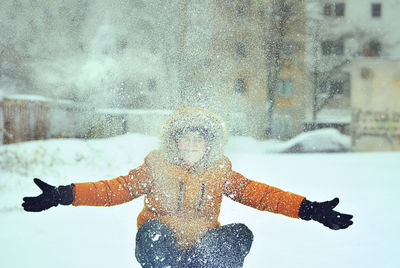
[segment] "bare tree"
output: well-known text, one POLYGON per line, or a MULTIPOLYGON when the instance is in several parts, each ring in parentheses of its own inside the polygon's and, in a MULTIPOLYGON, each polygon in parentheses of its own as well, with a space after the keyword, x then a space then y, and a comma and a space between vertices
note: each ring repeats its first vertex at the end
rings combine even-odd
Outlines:
POLYGON ((303 20, 303 13, 298 11, 300 6, 304 5, 304 1, 286 0, 271 0, 269 3, 269 17, 265 32, 266 60, 266 64, 268 69, 267 88, 267 128, 266 133, 267 137, 271 137, 273 132, 273 119, 274 115, 277 85, 280 74, 285 65, 286 55, 288 48, 288 44, 293 43, 293 32, 300 31, 301 25, 296 23, 300 20, 303 20))
POLYGON ((367 28, 354 25, 343 27, 343 20, 334 16, 339 16, 334 12, 340 12, 340 8, 336 8, 335 4, 316 1, 309 1, 314 10, 309 11, 307 18, 307 22, 308 40, 309 48, 308 52, 309 56, 309 62, 308 71, 310 75, 312 102, 312 121, 316 122, 318 113, 331 102, 336 94, 335 88, 328 88, 322 95, 320 91, 322 84, 333 80, 339 75, 344 73, 346 68, 353 58, 363 55, 366 56, 377 56, 380 51, 372 51, 371 48, 367 47, 371 40, 379 40, 383 33, 370 32, 367 28))

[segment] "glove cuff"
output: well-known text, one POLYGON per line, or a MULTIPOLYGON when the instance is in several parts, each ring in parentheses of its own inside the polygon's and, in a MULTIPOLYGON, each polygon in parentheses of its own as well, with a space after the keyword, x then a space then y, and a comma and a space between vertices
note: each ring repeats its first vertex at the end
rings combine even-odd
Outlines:
POLYGON ((64 205, 70 205, 72 204, 74 199, 73 190, 73 184, 65 186, 59 186, 58 185, 57 190, 59 194, 59 204, 64 205))
POLYGON ((300 206, 298 215, 300 219, 307 220, 307 221, 312 219, 315 211, 315 202, 312 202, 304 198, 300 206))

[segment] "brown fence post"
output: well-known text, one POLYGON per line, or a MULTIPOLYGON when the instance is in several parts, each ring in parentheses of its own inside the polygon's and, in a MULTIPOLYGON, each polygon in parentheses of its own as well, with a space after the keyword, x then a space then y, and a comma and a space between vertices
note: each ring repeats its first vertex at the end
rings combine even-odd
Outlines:
POLYGON ((48 137, 49 125, 50 123, 48 114, 50 110, 49 106, 39 101, 23 100, 5 99, 2 104, 3 112, 3 127, 4 131, 3 138, 3 144, 10 144, 25 141, 47 139, 48 137))
POLYGON ((9 100, 5 100, 3 104, 3 111, 4 129, 5 135, 3 135, 3 144, 8 144, 13 143, 14 137, 13 133, 12 118, 12 114, 10 102, 9 100))

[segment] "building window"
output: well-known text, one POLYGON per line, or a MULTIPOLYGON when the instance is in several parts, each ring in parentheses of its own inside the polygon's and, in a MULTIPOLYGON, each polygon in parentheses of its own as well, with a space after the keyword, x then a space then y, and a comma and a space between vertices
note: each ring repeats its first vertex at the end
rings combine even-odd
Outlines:
POLYGON ((330 91, 333 93, 331 94, 338 95, 343 95, 344 91, 344 81, 331 81, 330 84, 330 91))
POLYGON ((341 17, 345 15, 345 4, 343 3, 336 3, 335 6, 335 16, 337 17, 341 17))
POLYGON ((374 56, 380 56, 381 54, 381 45, 379 41, 372 41, 369 43, 369 47, 374 56))
POLYGON ((234 92, 238 95, 245 95, 246 93, 246 80, 243 78, 239 78, 235 80, 234 87, 234 92))
POLYGON ((323 56, 324 55, 343 55, 344 53, 344 44, 343 40, 326 40, 321 42, 321 47, 323 56))
POLYGON ((288 79, 283 80, 279 79, 278 81, 277 79, 276 90, 276 96, 279 97, 291 97, 293 94, 292 90, 293 86, 292 85, 292 81, 288 79))
POLYGON ((326 3, 325 5, 324 3, 323 10, 323 14, 326 16, 332 16, 332 4, 326 3))
POLYGON ((381 17, 381 4, 379 3, 373 3, 375 4, 371 4, 371 13, 372 17, 381 17))
POLYGON ((293 4, 287 1, 276 0, 272 0, 270 4, 270 13, 273 17, 277 17, 278 18, 283 16, 284 17, 288 18, 292 17, 295 13, 294 9, 293 4))
POLYGON ((379 41, 373 40, 363 46, 362 51, 362 55, 366 57, 376 57, 381 55, 381 44, 379 41))
POLYGON ((342 80, 329 80, 325 81, 322 81, 319 88, 319 96, 323 96, 338 95, 343 95, 344 93, 344 81, 342 80))
POLYGON ((345 3, 325 3, 323 7, 323 14, 324 16, 328 16, 343 17, 345 14, 345 3))
POLYGON ((240 58, 245 58, 247 55, 246 48, 246 44, 242 42, 237 42, 236 45, 236 56, 240 58))

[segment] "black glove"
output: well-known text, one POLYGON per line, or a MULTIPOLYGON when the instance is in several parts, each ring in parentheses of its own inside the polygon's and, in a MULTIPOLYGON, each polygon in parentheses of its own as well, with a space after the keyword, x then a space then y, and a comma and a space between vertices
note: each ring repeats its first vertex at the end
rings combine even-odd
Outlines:
POLYGON ((299 212, 299 218, 306 220, 313 220, 317 221, 321 223, 325 226, 331 229, 335 230, 344 229, 348 227, 354 223, 350 220, 354 217, 352 215, 344 214, 338 212, 333 210, 339 203, 339 198, 334 198, 333 200, 324 202, 312 202, 306 199, 302 201, 299 212))
POLYGON ((22 205, 25 211, 35 212, 39 212, 59 205, 59 204, 64 205, 68 205, 72 204, 74 198, 73 195, 73 185, 61 186, 55 187, 48 184, 44 182, 37 178, 35 178, 34 181, 37 186, 44 192, 36 197, 24 197, 22 205))

